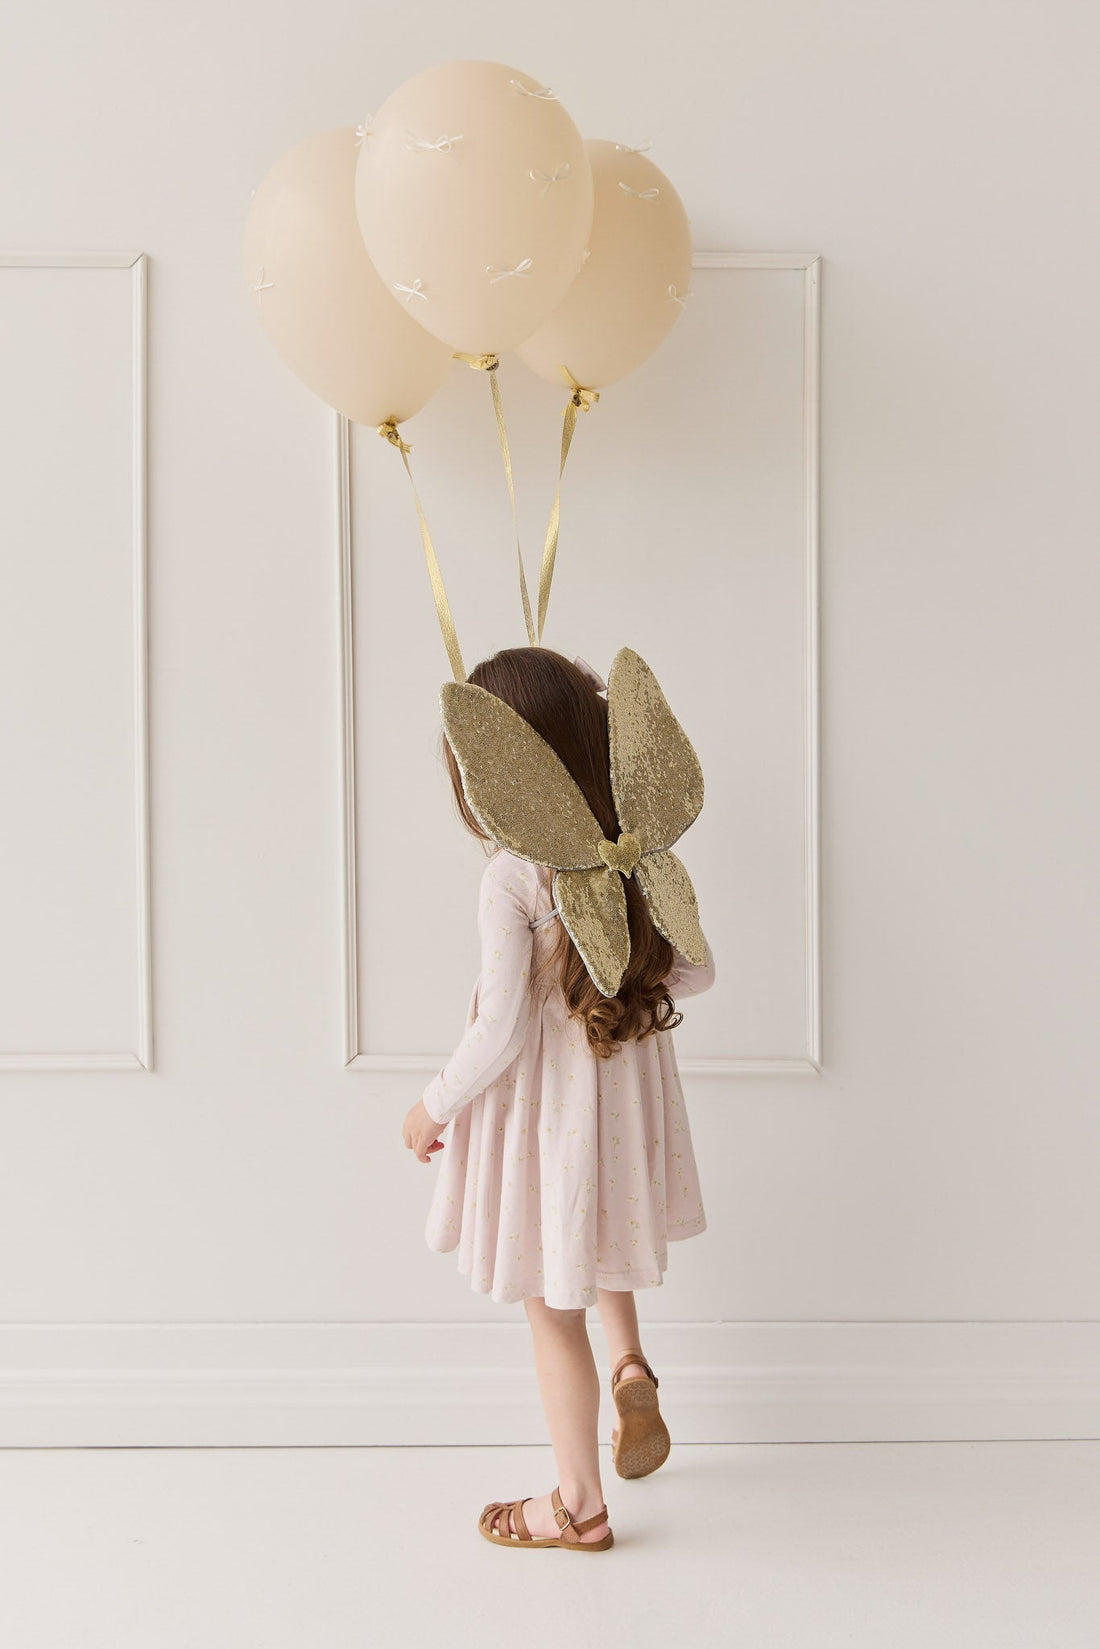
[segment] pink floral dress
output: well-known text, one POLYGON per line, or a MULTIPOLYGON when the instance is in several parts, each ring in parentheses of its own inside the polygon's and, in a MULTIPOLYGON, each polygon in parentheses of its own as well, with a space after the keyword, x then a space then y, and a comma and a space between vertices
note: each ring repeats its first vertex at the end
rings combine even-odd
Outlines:
MULTIPOLYGON (((531 986, 559 919, 539 920, 552 910, 551 872, 500 849, 485 866, 479 897, 481 972, 470 1002, 466 1033, 451 1058, 423 1092, 424 1105, 435 1121, 451 1125, 435 1161, 437 1174, 424 1237, 436 1252, 458 1251, 458 1268, 475 1290, 503 1303, 539 1295, 554 1309, 594 1306, 597 1288, 631 1290, 662 1284, 669 1241, 694 1236, 707 1226, 671 1031, 624 1043, 609 1061, 592 1054, 580 1022, 570 1017, 552 967, 531 986)), ((667 988, 675 1000, 711 987, 715 965, 708 945, 706 966, 695 966, 678 954, 667 988)))

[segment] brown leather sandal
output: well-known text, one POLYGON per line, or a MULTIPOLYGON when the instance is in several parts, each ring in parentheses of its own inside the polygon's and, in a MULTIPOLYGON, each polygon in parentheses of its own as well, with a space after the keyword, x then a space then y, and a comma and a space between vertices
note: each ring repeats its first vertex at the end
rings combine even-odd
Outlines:
POLYGON ((607 1508, 604 1504, 596 1514, 577 1523, 561 1500, 559 1488, 555 1487, 551 1496, 555 1519, 561 1532, 557 1537, 531 1538, 522 1514, 523 1500, 508 1502, 493 1502, 486 1505, 478 1521, 479 1532, 490 1542, 509 1547, 561 1549, 580 1552, 599 1552, 610 1548, 615 1541, 610 1525, 606 1534, 597 1541, 587 1542, 581 1540, 579 1536, 607 1520, 607 1508))
POLYGON ((652 1473, 667 1459, 671 1446, 670 1435, 659 1410, 657 1393, 658 1379, 639 1349, 630 1349, 620 1358, 611 1374, 611 1390, 621 1425, 612 1432, 612 1461, 619 1477, 636 1478, 652 1473), (628 1363, 636 1363, 648 1370, 647 1375, 621 1379, 621 1371, 628 1363))

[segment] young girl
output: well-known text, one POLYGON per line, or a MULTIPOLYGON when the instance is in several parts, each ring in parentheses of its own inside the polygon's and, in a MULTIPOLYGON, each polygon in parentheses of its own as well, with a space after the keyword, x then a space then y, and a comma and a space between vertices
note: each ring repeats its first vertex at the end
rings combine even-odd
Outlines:
MULTIPOLYGON (((597 1437, 599 1382, 587 1331, 586 1308, 596 1305, 610 1350, 612 1393, 620 1423, 612 1435, 613 1464, 621 1477, 645 1476, 665 1460, 671 1444, 657 1405, 657 1377, 643 1356, 633 1290, 662 1284, 669 1242, 701 1233, 707 1225, 670 1029, 683 1019, 674 1002, 714 984, 714 961, 708 944, 703 967, 688 962, 655 928, 637 880, 625 876, 630 960, 615 998, 599 993, 553 905, 551 870, 494 847, 469 807, 453 752, 443 740, 458 813, 491 853, 479 888, 480 971, 463 1040, 404 1121, 404 1142, 423 1163, 444 1148, 438 1135, 452 1124, 424 1235, 431 1250, 453 1251, 472 1288, 504 1303, 522 1300, 533 1333, 536 1370, 560 1482, 551 1494, 484 1507, 480 1532, 497 1543, 605 1551, 613 1542, 601 1485, 597 1437)), ((572 775, 609 840, 620 835, 611 784, 606 686, 589 667, 540 646, 505 650, 475 667, 468 680, 503 700, 542 736, 572 775)))

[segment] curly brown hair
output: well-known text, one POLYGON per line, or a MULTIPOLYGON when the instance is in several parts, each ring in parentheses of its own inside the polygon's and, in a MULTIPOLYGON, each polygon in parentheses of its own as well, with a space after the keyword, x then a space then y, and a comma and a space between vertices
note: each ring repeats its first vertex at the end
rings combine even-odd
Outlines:
MULTIPOLYGON (((505 649, 475 666, 467 679, 506 702, 552 747, 580 788, 606 838, 615 842, 621 833, 611 786, 607 702, 584 671, 560 653, 540 646, 505 649)), ((665 986, 676 957, 672 946, 653 924, 643 892, 633 875, 624 879, 631 955, 616 997, 607 998, 596 988, 563 922, 557 922, 556 944, 546 966, 555 967, 570 1014, 584 1022, 589 1045, 597 1058, 611 1058, 619 1044, 674 1027, 683 1020, 665 986)), ((475 836, 490 841, 465 799, 459 766, 445 736, 443 750, 460 819, 475 836)))

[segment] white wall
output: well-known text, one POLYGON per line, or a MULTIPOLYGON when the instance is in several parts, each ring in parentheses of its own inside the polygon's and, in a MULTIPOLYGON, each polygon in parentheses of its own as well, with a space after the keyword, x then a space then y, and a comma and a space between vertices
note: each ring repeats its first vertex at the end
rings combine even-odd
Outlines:
MULTIPOLYGON (((654 1358, 680 1369, 683 1435, 1028 1435, 1100 1426, 1097 1163, 1096 460, 1100 235, 1092 195, 1100 21, 1075 3, 654 5, 355 6, 336 0, 174 6, 18 0, 8 11, 0 90, 0 234, 11 251, 149 255, 150 705, 154 1070, 0 1071, 0 1298, 5 1436, 16 1441, 307 1437, 395 1435, 542 1436, 529 1384, 510 1409, 476 1369, 523 1367, 523 1311, 480 1299, 421 1238, 431 1173, 402 1152, 399 1124, 423 1077, 344 1068, 338 610, 332 419, 269 353, 241 287, 239 247, 250 191, 276 156, 313 130, 360 121, 401 80, 431 60, 491 55, 554 85, 584 131, 652 145, 686 200, 698 248, 822 254, 822 1074, 693 1078, 687 1091, 710 1223, 706 1236, 672 1248, 666 1287, 639 1297, 654 1358), (462 1424, 430 1414, 438 1365, 460 1366, 484 1410, 462 1424), (386 1371, 411 1367, 427 1395, 411 1419, 386 1371), (345 1407, 317 1372, 339 1368, 345 1407)), ((443 665, 423 588, 405 693, 432 701, 443 665)), ((585 488, 568 496, 553 643, 568 646, 569 550, 585 488)), ((486 406, 475 399, 502 563, 508 544, 486 406)), ((41 589, 5 531, 5 603, 41 589)), ((724 1013, 737 1020, 732 982, 753 963, 727 946, 724 1013)), ((31 774, 3 804, 25 832, 31 774)), ((8 958, 35 937, 5 922, 8 958)), ((728 594, 746 599, 732 544, 728 594)), ((39 1039, 71 1034, 45 1011, 39 1039)))

